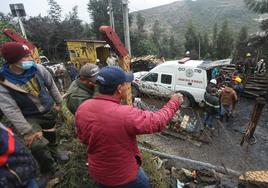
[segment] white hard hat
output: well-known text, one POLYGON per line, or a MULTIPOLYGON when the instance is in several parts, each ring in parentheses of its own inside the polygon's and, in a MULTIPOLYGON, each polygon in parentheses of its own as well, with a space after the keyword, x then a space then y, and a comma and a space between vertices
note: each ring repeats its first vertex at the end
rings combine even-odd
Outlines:
POLYGON ((210 82, 211 83, 215 84, 216 86, 217 84, 217 80, 215 79, 211 79, 210 82))
POLYGON ((190 51, 186 51, 186 55, 190 55, 190 51))

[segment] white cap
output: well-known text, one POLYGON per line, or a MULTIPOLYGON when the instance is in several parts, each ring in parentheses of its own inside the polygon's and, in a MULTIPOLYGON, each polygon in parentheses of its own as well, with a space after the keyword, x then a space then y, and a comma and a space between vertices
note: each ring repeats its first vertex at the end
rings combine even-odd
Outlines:
POLYGON ((215 79, 211 79, 210 82, 211 83, 215 84, 216 86, 217 84, 217 80, 215 79))

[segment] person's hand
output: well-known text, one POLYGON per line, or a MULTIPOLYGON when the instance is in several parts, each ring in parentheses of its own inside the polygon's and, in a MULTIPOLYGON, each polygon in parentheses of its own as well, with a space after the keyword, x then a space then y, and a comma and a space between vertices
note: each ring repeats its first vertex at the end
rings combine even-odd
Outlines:
POLYGON ((61 109, 61 104, 56 104, 54 107, 54 108, 58 113, 61 109))
POLYGON ((35 135, 35 139, 40 140, 43 136, 43 135, 42 131, 38 131, 40 132, 36 132, 35 135))
POLYGON ((41 139, 43 135, 42 132, 43 131, 38 131, 40 132, 32 133, 32 132, 27 134, 23 137, 24 143, 25 145, 29 147, 30 146, 31 146, 34 141, 37 140, 41 139))
POLYGON ((183 102, 183 95, 180 93, 177 93, 173 94, 174 95, 170 98, 178 101, 179 101, 180 104, 184 103, 183 102))

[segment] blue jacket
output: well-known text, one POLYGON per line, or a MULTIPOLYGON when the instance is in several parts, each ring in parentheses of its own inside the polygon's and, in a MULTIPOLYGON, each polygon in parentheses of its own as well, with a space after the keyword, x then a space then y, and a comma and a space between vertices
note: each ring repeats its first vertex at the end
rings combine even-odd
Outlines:
POLYGON ((21 188, 28 184, 29 180, 35 178, 37 171, 37 166, 34 159, 29 151, 24 145, 19 142, 18 138, 14 136, 13 132, 5 127, 0 123, 0 188, 21 188))

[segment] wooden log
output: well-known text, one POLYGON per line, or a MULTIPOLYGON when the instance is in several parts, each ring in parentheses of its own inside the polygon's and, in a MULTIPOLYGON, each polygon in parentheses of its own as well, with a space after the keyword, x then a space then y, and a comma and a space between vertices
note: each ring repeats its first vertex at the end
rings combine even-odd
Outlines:
POLYGON ((268 84, 264 83, 253 82, 249 82, 245 85, 247 86, 251 86, 264 87, 268 87, 268 84))
POLYGON ((253 90, 260 91, 266 91, 266 86, 265 88, 259 87, 249 86, 245 86, 245 89, 253 90))
POLYGON ((248 91, 244 91, 244 94, 247 94, 255 97, 259 97, 259 95, 255 93, 248 91))
POLYGON ((183 140, 187 140, 187 137, 185 136, 183 136, 179 134, 177 134, 171 131, 165 130, 161 132, 164 136, 165 135, 171 136, 175 138, 177 138, 183 140))
POLYGON ((162 158, 165 158, 170 159, 184 163, 187 166, 194 166, 197 170, 198 168, 200 169, 204 168, 209 169, 213 169, 218 172, 225 174, 229 174, 233 176, 237 177, 242 173, 231 169, 220 166, 216 166, 212 164, 200 161, 190 159, 174 155, 172 155, 165 153, 160 152, 145 148, 140 146, 139 148, 144 151, 151 153, 162 158))
POLYGON ((268 187, 268 171, 249 171, 239 176, 239 182, 243 184, 247 184, 250 183, 252 185, 256 185, 260 187, 268 187))

